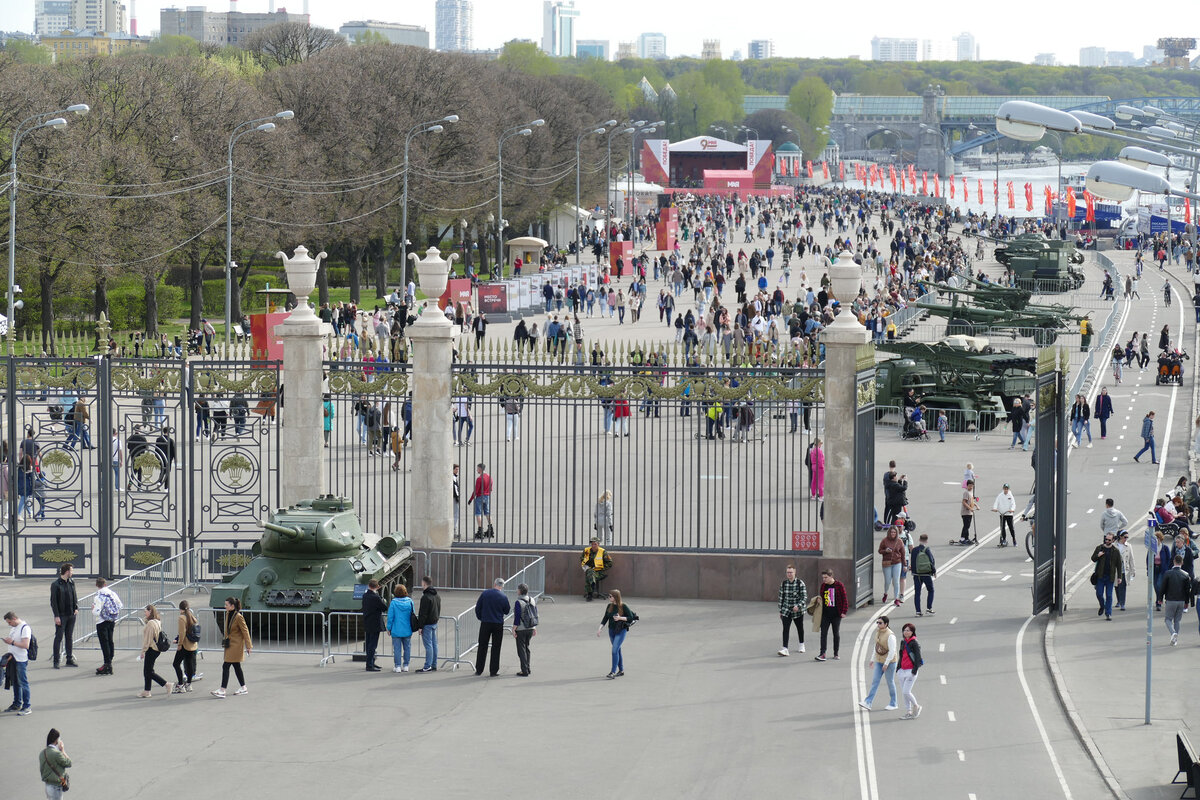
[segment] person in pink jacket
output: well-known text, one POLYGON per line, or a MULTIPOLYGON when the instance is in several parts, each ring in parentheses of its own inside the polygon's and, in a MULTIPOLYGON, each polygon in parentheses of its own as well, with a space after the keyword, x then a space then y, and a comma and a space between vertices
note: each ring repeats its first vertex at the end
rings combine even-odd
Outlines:
POLYGON ((825 459, 822 447, 822 440, 817 438, 809 452, 810 470, 810 496, 823 499, 823 495, 825 471, 825 459))

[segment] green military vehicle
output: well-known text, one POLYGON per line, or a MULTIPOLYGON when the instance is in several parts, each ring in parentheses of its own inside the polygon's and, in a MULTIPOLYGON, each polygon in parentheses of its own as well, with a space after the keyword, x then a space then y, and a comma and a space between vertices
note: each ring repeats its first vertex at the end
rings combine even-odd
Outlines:
POLYGON ((1084 273, 1074 267, 1083 263, 1084 255, 1076 250, 1072 242, 1056 239, 1050 239, 1040 234, 1033 233, 1020 235, 995 247, 995 259, 1014 271, 1017 286, 1037 292, 1063 293, 1077 289, 1084 284, 1084 273))
MULTIPOLYGON (((223 623, 224 601, 229 597, 237 597, 247 611, 321 611, 325 616, 333 612, 359 612, 368 581, 380 580, 385 598, 396 583, 411 586, 414 554, 401 533, 377 534, 363 533, 351 499, 327 495, 270 512, 260 540, 252 546, 252 560, 239 572, 224 576, 223 582, 212 590, 211 603, 220 627, 223 623)), ((287 638, 309 630, 316 618, 309 615, 247 614, 251 628, 274 638, 287 638)))

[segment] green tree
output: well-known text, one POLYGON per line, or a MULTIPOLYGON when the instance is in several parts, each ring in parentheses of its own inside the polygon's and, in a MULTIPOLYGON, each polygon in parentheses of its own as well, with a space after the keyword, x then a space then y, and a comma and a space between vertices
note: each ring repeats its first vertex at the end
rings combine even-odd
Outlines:
POLYGON ((10 55, 20 63, 35 65, 46 65, 51 64, 53 60, 51 51, 47 48, 25 40, 11 39, 4 44, 4 52, 10 55))
POLYGON ((542 77, 559 74, 560 70, 558 63, 534 44, 527 42, 511 41, 505 44, 498 59, 500 63, 530 75, 542 77))

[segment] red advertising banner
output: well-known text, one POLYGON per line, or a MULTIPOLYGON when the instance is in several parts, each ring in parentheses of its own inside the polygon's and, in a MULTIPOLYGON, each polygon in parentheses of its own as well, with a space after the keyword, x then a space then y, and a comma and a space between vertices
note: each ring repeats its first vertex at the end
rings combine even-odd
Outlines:
MULTIPOLYGON (((290 312, 281 312, 277 313, 251 314, 251 335, 255 351, 265 350, 267 358, 273 360, 283 360, 283 342, 275 337, 274 330, 277 325, 283 322, 290 316, 290 312)), ((336 354, 329 354, 328 358, 334 358, 336 354)))
POLYGON ((506 314, 509 309, 507 289, 508 287, 502 284, 482 284, 477 287, 478 311, 482 314, 506 314))
POLYGON ((1026 202, 1026 212, 1032 212, 1034 207, 1033 192, 1033 188, 1031 183, 1025 183, 1024 186, 1026 202))
POLYGON ((821 551, 821 535, 819 531, 792 531, 791 548, 794 551, 821 551))
POLYGON ((444 310, 447 306, 458 302, 469 303, 471 299, 471 280, 468 278, 449 278, 446 290, 439 299, 438 304, 440 308, 444 310))

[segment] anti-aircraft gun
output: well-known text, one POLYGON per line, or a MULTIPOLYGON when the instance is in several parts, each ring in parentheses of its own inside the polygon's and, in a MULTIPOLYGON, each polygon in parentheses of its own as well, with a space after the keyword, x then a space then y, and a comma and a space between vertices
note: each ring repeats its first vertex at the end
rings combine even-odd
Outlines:
POLYGON ((1065 292, 1077 289, 1083 285, 1085 275, 1074 267, 1083 263, 1084 257, 1070 241, 1048 238, 1039 233, 1020 234, 1010 240, 997 244, 995 251, 995 260, 1013 270, 1018 287, 1045 292, 1065 292))
POLYGON ((941 284, 933 284, 929 293, 917 300, 916 305, 933 315, 948 319, 947 334, 975 335, 986 332, 1009 331, 1015 336, 1032 337, 1039 347, 1055 343, 1059 332, 1076 326, 1088 316, 1075 314, 1075 308, 1058 304, 1035 304, 1021 301, 1024 289, 1011 290, 1000 287, 992 289, 963 289, 941 284), (952 297, 949 305, 936 302, 935 293, 950 293, 952 297), (975 304, 967 304, 966 299, 973 300, 975 304))

